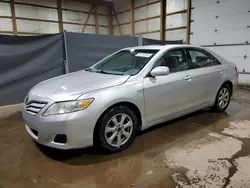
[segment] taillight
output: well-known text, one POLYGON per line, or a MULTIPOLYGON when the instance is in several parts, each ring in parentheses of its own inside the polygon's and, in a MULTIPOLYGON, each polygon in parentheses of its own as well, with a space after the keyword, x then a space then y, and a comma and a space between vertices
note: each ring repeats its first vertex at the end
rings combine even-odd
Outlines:
POLYGON ((239 75, 237 66, 235 64, 235 70, 238 78, 239 75))

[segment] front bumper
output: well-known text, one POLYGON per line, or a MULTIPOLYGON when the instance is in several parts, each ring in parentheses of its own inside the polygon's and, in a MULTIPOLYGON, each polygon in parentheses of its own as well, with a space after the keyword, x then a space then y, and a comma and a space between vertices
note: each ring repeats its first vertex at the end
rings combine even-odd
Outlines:
POLYGON ((23 118, 25 123, 25 127, 27 131, 34 140, 39 143, 46 146, 54 148, 66 150, 68 149, 83 148, 88 147, 93 145, 93 136, 96 119, 94 116, 95 113, 90 110, 84 110, 67 114, 55 115, 44 117, 42 115, 43 111, 34 116, 27 114, 23 109, 23 118), (55 137, 58 135, 66 135, 67 139, 66 143, 55 142, 55 137))

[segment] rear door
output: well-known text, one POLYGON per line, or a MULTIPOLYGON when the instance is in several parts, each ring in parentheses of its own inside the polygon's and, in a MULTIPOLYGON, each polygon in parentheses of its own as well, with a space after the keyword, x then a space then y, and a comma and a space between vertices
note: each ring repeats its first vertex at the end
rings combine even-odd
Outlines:
POLYGON ((223 79, 223 65, 214 57, 211 54, 204 50, 199 48, 187 48, 186 51, 188 59, 190 66, 190 74, 192 78, 192 87, 194 87, 190 89, 195 92, 191 92, 192 96, 189 97, 196 100, 193 100, 193 107, 198 107, 196 106, 204 105, 211 102, 215 99, 217 92, 222 83, 223 79))

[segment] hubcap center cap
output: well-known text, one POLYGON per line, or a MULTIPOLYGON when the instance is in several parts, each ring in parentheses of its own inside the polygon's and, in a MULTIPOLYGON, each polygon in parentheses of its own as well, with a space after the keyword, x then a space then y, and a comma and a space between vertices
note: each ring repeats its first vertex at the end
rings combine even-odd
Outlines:
POLYGON ((118 131, 119 132, 121 132, 121 128, 119 126, 118 131))

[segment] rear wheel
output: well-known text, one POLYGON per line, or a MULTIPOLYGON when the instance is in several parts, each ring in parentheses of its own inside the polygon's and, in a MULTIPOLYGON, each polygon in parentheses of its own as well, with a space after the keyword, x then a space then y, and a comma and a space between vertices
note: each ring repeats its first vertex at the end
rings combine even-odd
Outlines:
POLYGON ((103 151, 110 153, 113 153, 124 150, 126 148, 131 144, 136 134, 137 124, 138 126, 138 121, 136 116, 133 111, 128 108, 124 106, 118 106, 120 107, 115 107, 109 111, 105 113, 97 125, 98 127, 96 134, 98 143, 98 147, 99 145, 103 151))
POLYGON ((219 112, 224 112, 227 108, 229 105, 231 97, 231 93, 230 88, 227 84, 223 84, 219 90, 217 94, 216 99, 214 105, 212 109, 214 110, 212 111, 219 112))

